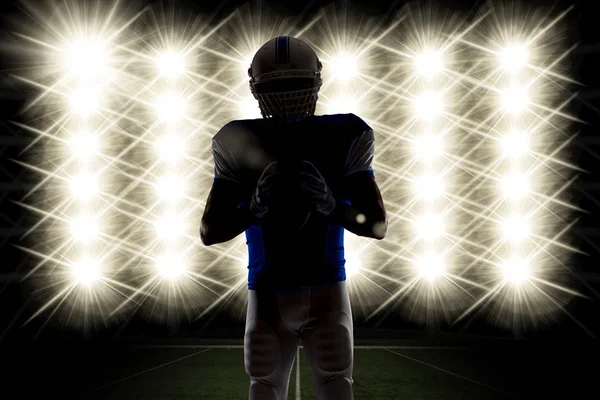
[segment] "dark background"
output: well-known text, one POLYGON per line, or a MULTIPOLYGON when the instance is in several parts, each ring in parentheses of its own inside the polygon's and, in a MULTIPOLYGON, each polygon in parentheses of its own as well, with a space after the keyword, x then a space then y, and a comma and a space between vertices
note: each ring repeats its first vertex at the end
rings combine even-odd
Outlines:
MULTIPOLYGON (((567 17, 571 42, 580 44, 569 56, 570 76, 582 83, 570 111, 586 123, 573 123, 573 131, 580 133, 570 146, 571 162, 586 170, 570 188, 574 203, 590 213, 582 216, 571 230, 574 245, 590 255, 572 254, 572 260, 577 280, 585 283, 580 288, 590 299, 574 299, 565 308, 593 334, 593 338, 564 314, 556 322, 516 337, 509 331, 492 326, 480 317, 469 325, 443 326, 435 330, 427 330, 392 313, 375 331, 368 324, 356 327, 357 337, 426 337, 433 341, 472 340, 482 337, 501 337, 511 339, 527 339, 530 346, 552 343, 552 358, 547 361, 558 368, 549 368, 544 373, 554 370, 557 376, 547 375, 544 379, 551 389, 559 381, 566 385, 569 379, 585 378, 593 390, 592 367, 586 368, 584 363, 598 361, 595 336, 600 335, 600 242, 600 139, 596 133, 600 122, 600 89, 597 76, 600 70, 600 31, 594 1, 576 2, 527 2, 530 7, 555 5, 559 10, 575 3, 575 8, 567 17)), ((8 75, 16 66, 3 54, 0 90, 0 230, 0 349, 9 350, 5 359, 23 368, 24 374, 36 369, 33 365, 45 365, 57 355, 43 352, 56 347, 56 343, 69 341, 70 346, 82 346, 94 354, 105 350, 103 338, 136 338, 229 337, 239 339, 243 338, 243 321, 231 321, 227 314, 211 315, 209 325, 206 320, 182 324, 176 328, 135 317, 125 328, 111 327, 88 334, 51 323, 45 326, 45 315, 23 327, 23 323, 39 306, 31 296, 31 287, 19 282, 33 261, 12 244, 28 245, 18 238, 29 226, 31 219, 23 208, 13 203, 21 198, 32 181, 31 174, 10 159, 19 159, 19 153, 33 137, 10 122, 22 120, 18 112, 30 94, 21 86, 17 87, 8 75)), ((354 1, 349 5, 354 11, 386 19, 393 15, 392 10, 401 8, 405 2, 354 1)), ((181 2, 181 6, 197 12, 215 12, 226 15, 242 2, 211 1, 181 2)), ((311 2, 308 6, 302 2, 264 2, 284 14, 295 15, 307 10, 309 15, 330 2, 311 2)), ((436 1, 435 8, 462 11, 467 15, 478 8, 484 2, 436 1)), ((2 2, 0 8, 5 22, 22 13, 14 3, 2 2)), ((0 29, 0 38, 9 37, 12 31, 8 24, 0 29)), ((80 347, 69 347, 73 354, 79 354, 80 347)), ((534 369, 525 373, 537 374, 534 369)), ((539 357, 547 351, 540 351, 539 357)))

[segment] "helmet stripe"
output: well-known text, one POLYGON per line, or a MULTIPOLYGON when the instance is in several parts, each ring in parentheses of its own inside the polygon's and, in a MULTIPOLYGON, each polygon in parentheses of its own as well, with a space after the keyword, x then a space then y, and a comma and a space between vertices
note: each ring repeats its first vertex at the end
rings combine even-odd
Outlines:
POLYGON ((289 64, 289 37, 285 36, 281 36, 277 38, 276 45, 276 60, 277 64, 289 64))

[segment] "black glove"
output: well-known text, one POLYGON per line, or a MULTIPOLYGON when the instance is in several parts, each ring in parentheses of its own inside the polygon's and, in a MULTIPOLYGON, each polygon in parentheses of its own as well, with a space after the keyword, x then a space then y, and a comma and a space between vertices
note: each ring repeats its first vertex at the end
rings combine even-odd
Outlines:
POLYGON ((284 177, 278 165, 277 161, 273 161, 265 167, 258 181, 255 191, 252 196, 249 204, 249 208, 252 214, 261 220, 266 215, 270 208, 274 203, 282 187, 284 177))
POLYGON ((304 199, 309 205, 311 209, 323 215, 328 216, 333 212, 336 206, 336 201, 324 178, 313 164, 308 161, 304 160, 300 163, 300 188, 301 194, 304 199))

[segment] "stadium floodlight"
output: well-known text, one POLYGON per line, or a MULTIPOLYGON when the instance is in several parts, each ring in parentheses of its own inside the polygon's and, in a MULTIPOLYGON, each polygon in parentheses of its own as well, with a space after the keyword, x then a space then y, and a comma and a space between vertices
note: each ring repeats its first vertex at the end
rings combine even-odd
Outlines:
POLYGON ((72 265, 72 270, 71 268, 72 275, 76 283, 85 286, 90 287, 94 283, 100 278, 100 274, 99 261, 87 258, 84 259, 72 265))
POLYGON ((172 174, 159 178, 157 183, 156 188, 161 199, 170 203, 174 203, 182 198, 184 194, 185 187, 185 183, 182 177, 172 174))
POLYGON ((164 215, 155 222, 155 226, 156 232, 158 236, 164 239, 172 240, 176 239, 181 236, 184 232, 185 228, 185 224, 184 220, 181 216, 174 213, 164 215))
POLYGON ((238 102, 238 106, 240 114, 242 119, 257 119, 262 117, 260 110, 259 105, 256 99, 251 95, 244 98, 238 102))
POLYGON ((416 97, 413 101, 414 110, 416 114, 417 118, 429 121, 438 116, 442 113, 443 109, 442 98, 440 94, 432 91, 425 91, 420 95, 416 97))
POLYGON ((525 45, 514 44, 506 47, 500 51, 498 55, 500 63, 503 69, 509 71, 513 72, 517 71, 526 65, 528 57, 528 51, 525 45))
POLYGON ((351 113, 358 113, 358 105, 356 99, 351 96, 347 95, 339 95, 330 101, 327 105, 327 110, 328 114, 351 113))
POLYGON ((511 215, 510 217, 504 218, 501 222, 501 227, 503 234, 505 240, 517 243, 523 240, 531 233, 531 229, 530 224, 527 218, 523 216, 519 215, 511 215))
POLYGON ((186 270, 186 266, 183 258, 181 255, 174 252, 168 252, 163 255, 158 257, 156 261, 156 266, 158 274, 162 277, 171 280, 175 280, 185 274, 186 270))
POLYGON ((240 63, 240 71, 241 77, 244 81, 248 79, 248 70, 252 63, 254 56, 256 53, 258 49, 255 49, 254 51, 247 53, 244 57, 243 55, 242 59, 240 63))
POLYGON ((441 135, 429 133, 426 133, 419 136, 415 139, 414 146, 414 151, 416 156, 420 159, 427 160, 429 161, 442 155, 444 150, 444 145, 443 140, 441 135))
POLYGON ((529 192, 529 181, 526 175, 515 173, 513 173, 501 179, 502 190, 505 197, 512 200, 519 200, 526 196, 529 192))
POLYGON ((346 259, 345 266, 346 277, 350 278, 354 276, 360 271, 361 267, 361 261, 358 255, 350 253, 344 258, 346 259))
POLYGON ((428 280, 431 284, 439 277, 443 275, 445 271, 445 267, 443 259, 440 255, 434 254, 426 254, 416 259, 416 264, 418 271, 419 277, 428 280))
POLYGON ((70 187, 72 195, 79 200, 86 201, 99 192, 99 187, 97 179, 95 175, 85 172, 75 176, 70 179, 70 187))
POLYGON ((437 215, 433 213, 427 213, 422 216, 418 218, 413 222, 414 226, 419 238, 421 238, 429 241, 437 238, 443 235, 445 230, 443 219, 441 215, 437 215))
POLYGON ((174 135, 164 135, 158 142, 156 146, 159 153, 159 158, 163 161, 174 163, 180 160, 184 157, 185 153, 185 148, 184 143, 182 139, 174 135))
POLYGON ((87 215, 80 215, 80 216, 71 220, 70 228, 71 234, 74 240, 80 242, 86 243, 93 239, 97 237, 99 232, 97 218, 87 215))
POLYGON ((422 53, 418 54, 415 58, 415 68, 418 75, 423 76, 427 78, 431 78, 443 70, 443 63, 441 51, 427 50, 422 53))
POLYGON ((71 42, 65 50, 65 54, 64 63, 67 70, 73 75, 84 78, 89 77, 95 77, 104 72, 107 67, 108 62, 105 42, 99 39, 79 39, 71 42))
POLYGON ((166 93, 157 98, 155 106, 158 117, 161 122, 165 122, 172 123, 177 122, 184 118, 186 105, 184 100, 180 96, 173 93, 166 93))
POLYGON ((522 87, 518 87, 514 86, 506 89, 502 93, 502 105, 505 110, 506 111, 511 114, 517 114, 525 110, 529 104, 529 98, 526 89, 522 87))
POLYGON ((430 201, 436 199, 444 193, 444 186, 442 178, 440 175, 433 174, 429 173, 421 176, 414 181, 413 188, 414 193, 418 198, 430 201))
POLYGON ((358 75, 357 61, 357 57, 353 55, 348 54, 345 52, 341 52, 336 56, 331 59, 330 64, 331 62, 330 68, 334 75, 335 79, 343 81, 347 81, 354 77, 358 75))
POLYGON ((502 136, 501 140, 503 156, 507 158, 511 158, 515 159, 520 157, 525 154, 529 151, 529 137, 527 134, 517 131, 513 131, 502 136))
POLYGON ((521 258, 515 257, 513 259, 507 260, 502 264, 501 268, 504 276, 504 280, 511 283, 515 285, 519 285, 528 279, 532 275, 527 261, 521 258))
POLYGON ((86 131, 82 131, 72 137, 69 142, 69 146, 72 150, 73 156, 83 161, 86 161, 90 159, 96 154, 98 149, 98 145, 96 136, 86 131))
POLYGON ((94 88, 87 85, 84 85, 71 93, 69 100, 69 104, 73 113, 79 115, 83 117, 88 117, 89 115, 97 110, 99 104, 98 91, 94 88))
POLYGON ((156 62, 159 69, 161 75, 170 78, 174 78, 180 75, 185 72, 185 59, 183 54, 176 52, 172 50, 168 50, 163 53, 157 58, 156 62))

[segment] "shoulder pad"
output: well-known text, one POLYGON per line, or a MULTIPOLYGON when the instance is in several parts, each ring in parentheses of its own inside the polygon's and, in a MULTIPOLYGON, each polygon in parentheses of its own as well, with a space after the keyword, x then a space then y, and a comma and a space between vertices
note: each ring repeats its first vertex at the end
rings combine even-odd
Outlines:
POLYGON ((256 137, 255 129, 247 123, 249 121, 243 120, 233 120, 222 127, 213 137, 213 139, 229 147, 244 145, 254 141, 256 137))
POLYGON ((319 116, 323 124, 329 126, 334 126, 345 135, 352 137, 363 133, 367 131, 371 131, 372 129, 363 119, 352 113, 348 113, 344 114, 335 114, 319 116))

